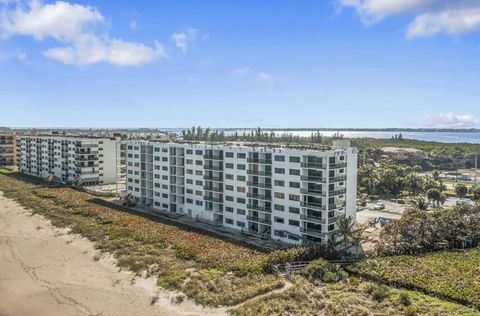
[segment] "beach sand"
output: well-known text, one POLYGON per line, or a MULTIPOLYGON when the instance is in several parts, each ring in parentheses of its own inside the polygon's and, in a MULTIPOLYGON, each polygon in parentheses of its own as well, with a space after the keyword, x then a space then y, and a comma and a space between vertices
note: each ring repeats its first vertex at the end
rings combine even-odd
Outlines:
POLYGON ((55 228, 45 219, 38 215, 34 215, 14 201, 4 197, 0 190, 0 316, 11 316, 46 315, 50 316, 81 315, 197 315, 225 315, 225 309, 205 309, 188 300, 180 304, 176 304, 171 301, 178 293, 161 290, 155 285, 155 279, 138 277, 127 271, 121 271, 115 265, 115 261, 110 255, 99 258, 92 243, 78 235, 68 234, 68 230, 55 228), (152 297, 158 298, 152 306, 152 297))

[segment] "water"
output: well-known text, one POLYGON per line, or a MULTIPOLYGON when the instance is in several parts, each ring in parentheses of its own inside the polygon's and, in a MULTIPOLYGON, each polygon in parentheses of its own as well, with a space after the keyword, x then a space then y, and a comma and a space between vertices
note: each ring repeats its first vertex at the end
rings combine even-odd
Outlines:
MULTIPOLYGON (((480 144, 480 132, 426 132, 406 131, 401 133, 404 139, 410 139, 426 141, 432 141, 446 143, 469 143, 480 144)), ((342 134, 346 138, 366 138, 389 139, 401 132, 381 131, 341 131, 338 133, 342 134)), ((285 134, 286 133, 306 137, 310 136, 312 132, 316 132, 317 130, 288 131, 284 130, 276 130, 273 132, 277 135, 285 134)), ((231 130, 225 131, 225 135, 231 135, 236 132, 241 136, 245 130, 243 128, 238 130, 231 130)), ((320 133, 324 136, 329 137, 338 132, 329 130, 328 131, 320 130, 320 133)), ((246 129, 247 133, 253 129, 246 129)), ((175 132, 181 132, 181 128, 180 130, 175 130, 175 132)))

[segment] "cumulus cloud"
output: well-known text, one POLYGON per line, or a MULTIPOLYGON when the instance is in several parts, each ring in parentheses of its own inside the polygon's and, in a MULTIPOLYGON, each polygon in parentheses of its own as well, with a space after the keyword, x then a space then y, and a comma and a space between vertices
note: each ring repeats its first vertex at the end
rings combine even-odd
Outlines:
POLYGON ((461 115, 449 112, 451 113, 446 113, 432 114, 424 116, 422 120, 425 126, 432 127, 455 128, 464 128, 477 127, 480 123, 479 119, 473 115, 469 114, 465 114, 461 115))
POLYGON ((45 4, 39 0, 32 0, 26 5, 18 3, 15 8, 4 9, 1 14, 0 23, 0 33, 4 39, 19 35, 31 36, 38 41, 51 38, 59 42, 64 46, 50 48, 43 52, 44 56, 67 64, 86 65, 101 62, 105 62, 120 66, 141 66, 152 62, 157 59, 164 59, 168 57, 166 52, 162 45, 156 41, 154 46, 148 46, 142 43, 126 41, 110 37, 107 31, 107 25, 103 16, 97 9, 92 7, 60 1, 50 4, 45 4))
POLYGON ((475 31, 480 29, 480 1, 476 0, 337 0, 341 8, 349 7, 355 9, 365 24, 370 24, 375 23, 391 15, 400 14, 411 16, 412 20, 407 27, 406 36, 409 38, 433 36, 440 33, 444 33, 452 35, 458 35, 475 31))
POLYGON ((190 43, 192 43, 196 39, 198 31, 197 29, 192 28, 188 27, 186 31, 182 32, 173 33, 171 36, 171 40, 175 43, 175 46, 181 50, 184 54, 187 52, 190 43))

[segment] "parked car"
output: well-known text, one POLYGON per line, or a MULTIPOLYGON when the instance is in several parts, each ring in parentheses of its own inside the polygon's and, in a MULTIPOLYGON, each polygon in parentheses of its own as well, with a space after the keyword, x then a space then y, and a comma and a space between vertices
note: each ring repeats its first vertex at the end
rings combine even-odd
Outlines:
POLYGON ((373 210, 381 210, 385 209, 385 204, 381 203, 376 203, 378 204, 375 204, 373 208, 375 209, 373 210))
POLYGON ((456 203, 458 205, 464 204, 469 205, 473 205, 475 204, 471 199, 467 198, 463 198, 459 199, 456 203))

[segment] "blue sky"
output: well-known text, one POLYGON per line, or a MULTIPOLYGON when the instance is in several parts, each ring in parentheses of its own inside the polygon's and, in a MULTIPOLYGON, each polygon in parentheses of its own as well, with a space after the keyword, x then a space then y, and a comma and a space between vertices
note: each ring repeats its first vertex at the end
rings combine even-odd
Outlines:
POLYGON ((462 0, 265 0, 230 1, 226 0, 184 1, 72 1, 68 2, 0 0, 0 126, 23 127, 186 127, 194 125, 220 127, 480 127, 480 1, 462 0))

